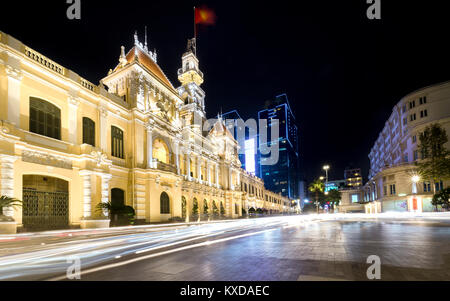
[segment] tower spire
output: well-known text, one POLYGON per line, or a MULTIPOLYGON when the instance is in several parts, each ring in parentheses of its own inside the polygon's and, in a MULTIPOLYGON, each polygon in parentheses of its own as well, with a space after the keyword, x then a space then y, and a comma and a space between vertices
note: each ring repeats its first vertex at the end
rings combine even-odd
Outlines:
POLYGON ((145 26, 145 40, 144 49, 147 50, 148 50, 147 35, 147 26, 145 26))

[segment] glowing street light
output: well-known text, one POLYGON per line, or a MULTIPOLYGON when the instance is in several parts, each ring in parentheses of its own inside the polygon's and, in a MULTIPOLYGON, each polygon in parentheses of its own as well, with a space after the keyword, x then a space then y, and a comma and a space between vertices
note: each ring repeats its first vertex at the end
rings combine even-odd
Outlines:
POLYGON ((418 175, 413 175, 411 178, 412 184, 413 182, 412 188, 412 192, 413 194, 417 194, 417 184, 420 180, 420 176, 418 175))
POLYGON ((324 167, 323 165, 323 169, 324 169, 326 173, 326 177, 325 190, 325 195, 328 195, 327 187, 328 181, 328 171, 330 168, 330 166, 329 165, 325 165, 324 167))

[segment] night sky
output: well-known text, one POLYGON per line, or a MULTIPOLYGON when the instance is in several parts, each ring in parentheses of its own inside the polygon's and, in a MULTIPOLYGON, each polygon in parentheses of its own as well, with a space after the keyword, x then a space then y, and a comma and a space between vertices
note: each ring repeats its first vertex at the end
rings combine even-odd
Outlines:
POLYGON ((299 1, 157 1, 103 1, 83 0, 81 21, 66 19, 67 4, 65 0, 47 1, 4 1, 0 20, 0 30, 12 35, 27 45, 96 84, 118 63, 121 44, 128 50, 133 46, 133 33, 137 29, 142 42, 144 38, 144 26, 148 26, 150 49, 157 48, 158 62, 175 87, 179 86, 176 73, 181 66, 181 55, 185 50, 187 39, 193 37, 193 7, 205 4, 216 11, 217 25, 199 29, 198 55, 205 80, 203 87, 207 94, 206 102, 208 117, 214 117, 220 111, 238 110, 244 119, 254 117, 266 100, 282 93, 287 93, 300 129, 300 145, 304 175, 310 180, 321 175, 321 166, 325 163, 331 164, 330 179, 342 179, 345 166, 361 167, 367 176, 369 166, 368 153, 397 102, 408 93, 425 86, 450 79, 450 51, 449 46, 450 10, 436 1, 402 1, 382 0, 382 20, 368 20, 366 16, 367 0, 299 1))

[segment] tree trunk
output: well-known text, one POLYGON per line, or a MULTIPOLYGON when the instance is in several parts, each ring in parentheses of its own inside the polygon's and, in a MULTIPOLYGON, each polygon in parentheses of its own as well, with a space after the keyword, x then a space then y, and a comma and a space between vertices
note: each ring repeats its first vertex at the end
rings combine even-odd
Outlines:
POLYGON ((318 197, 318 193, 316 190, 316 200, 317 214, 319 214, 319 204, 318 197))

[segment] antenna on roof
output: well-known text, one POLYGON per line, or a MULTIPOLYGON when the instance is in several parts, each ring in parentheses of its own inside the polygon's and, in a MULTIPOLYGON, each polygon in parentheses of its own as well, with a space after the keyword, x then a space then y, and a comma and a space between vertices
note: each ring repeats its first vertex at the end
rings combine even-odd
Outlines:
POLYGON ((136 29, 134 36, 135 45, 138 45, 139 43, 138 38, 138 34, 136 29))

